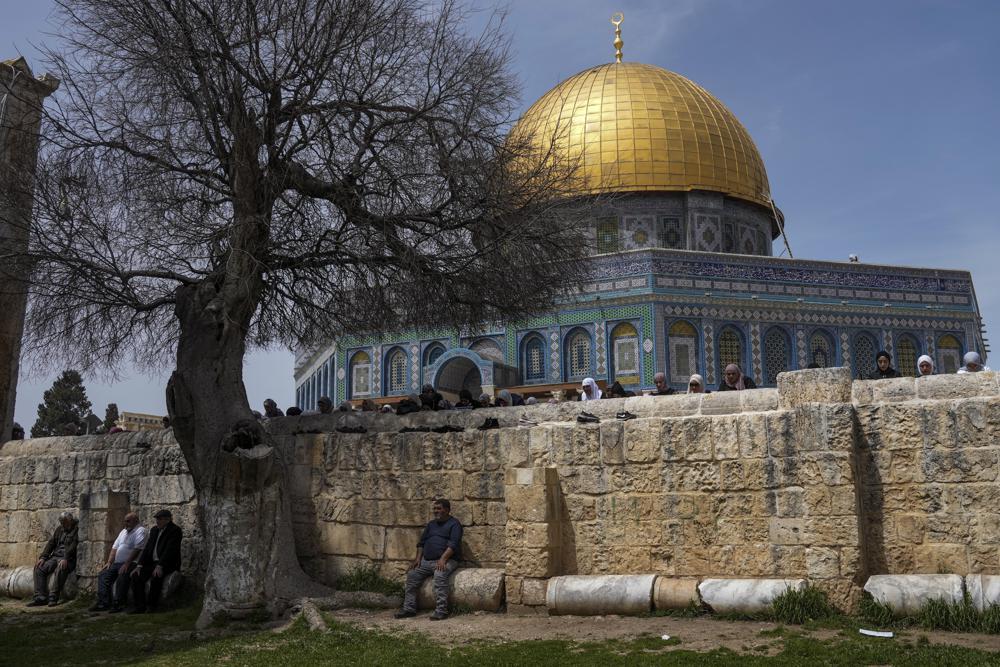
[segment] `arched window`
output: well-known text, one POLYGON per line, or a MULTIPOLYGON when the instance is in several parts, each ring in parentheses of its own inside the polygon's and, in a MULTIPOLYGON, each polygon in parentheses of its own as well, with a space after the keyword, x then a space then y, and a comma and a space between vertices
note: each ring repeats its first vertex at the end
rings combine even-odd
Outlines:
POLYGON ((621 323, 612 330, 611 337, 614 366, 614 379, 624 385, 633 385, 640 383, 639 370, 640 359, 639 354, 638 333, 635 327, 629 323, 621 323))
POLYGON ((671 384, 686 385, 691 375, 697 373, 697 331, 691 324, 685 321, 675 321, 668 331, 669 371, 671 384))
POLYGON ((910 334, 901 334, 897 341, 895 351, 895 368, 901 376, 916 376, 917 372, 917 359, 919 349, 915 339, 910 334))
POLYGON ((433 365, 442 354, 444 354, 445 350, 444 346, 439 343, 433 343, 427 347, 424 352, 424 361, 423 366, 427 367, 433 365))
POLYGON ((490 338, 483 338, 476 341, 471 345, 470 350, 476 353, 484 359, 490 360, 501 363, 505 362, 503 352, 499 344, 494 340, 490 338))
POLYGON ((407 387, 407 357, 405 352, 401 348, 396 348, 389 353, 386 362, 387 393, 401 393, 406 391, 407 387))
POLYGON ((537 334, 531 334, 523 339, 522 344, 522 361, 523 375, 526 382, 537 382, 545 379, 545 346, 543 338, 537 334))
POLYGON ((815 331, 810 338, 809 347, 809 363, 815 364, 822 369, 831 366, 834 362, 834 349, 829 336, 821 331, 815 331))
POLYGON ((764 338, 764 383, 768 385, 776 385, 778 373, 789 370, 790 365, 790 347, 788 338, 784 331, 776 327, 767 332, 764 338))
POLYGON ((937 369, 937 373, 951 374, 956 373, 962 365, 962 359, 963 355, 961 343, 956 337, 950 334, 945 334, 938 339, 937 346, 937 354, 938 358, 937 369))
POLYGON ((855 376, 864 379, 869 379, 874 377, 877 368, 876 355, 878 351, 876 340, 873 336, 867 333, 860 333, 854 337, 853 346, 853 369, 855 376))
POLYGON ((744 366, 743 359, 743 341, 742 337, 738 331, 731 327, 727 327, 720 334, 718 338, 719 375, 722 376, 725 368, 730 364, 736 364, 745 373, 749 370, 744 366))
POLYGON ((565 363, 567 380, 581 379, 591 374, 592 362, 592 344, 590 334, 584 330, 579 329, 568 335, 565 350, 565 363))
POLYGON ((349 375, 350 382, 349 395, 353 398, 367 397, 371 395, 371 362, 370 357, 367 352, 359 351, 352 356, 349 365, 350 370, 349 375))

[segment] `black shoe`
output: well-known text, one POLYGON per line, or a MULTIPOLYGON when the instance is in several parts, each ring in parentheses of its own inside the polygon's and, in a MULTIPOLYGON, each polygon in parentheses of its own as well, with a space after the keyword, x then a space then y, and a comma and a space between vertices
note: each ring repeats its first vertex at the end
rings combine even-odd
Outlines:
POLYGON ((437 621, 444 620, 448 618, 448 614, 441 614, 435 611, 428 619, 432 621, 437 621))
POLYGON ((499 429, 500 427, 499 423, 497 418, 486 418, 483 424, 477 430, 484 430, 499 429))
POLYGON ((47 604, 45 599, 34 598, 25 605, 28 607, 33 607, 44 606, 47 604))
POLYGON ((139 614, 146 613, 146 610, 147 611, 145 607, 140 607, 136 608, 133 608, 126 613, 131 614, 139 614))
POLYGON ((47 602, 49 607, 54 607, 58 605, 59 603, 58 599, 51 599, 47 602))
POLYGON ((411 611, 405 610, 400 610, 394 614, 394 618, 398 619, 402 619, 409 618, 416 616, 416 613, 411 611))
POLYGON ((109 607, 100 603, 96 603, 90 607, 87 611, 94 612, 99 612, 108 611, 109 607))
POLYGON ((599 423, 600 419, 596 416, 590 413, 586 412, 581 412, 577 417, 577 422, 586 423, 599 423))
POLYGON ((440 433, 460 432, 464 430, 462 428, 450 425, 443 425, 431 429, 433 432, 440 433))
POLYGON ((621 411, 616 414, 616 419, 624 421, 628 420, 635 419, 637 416, 627 411, 621 411))

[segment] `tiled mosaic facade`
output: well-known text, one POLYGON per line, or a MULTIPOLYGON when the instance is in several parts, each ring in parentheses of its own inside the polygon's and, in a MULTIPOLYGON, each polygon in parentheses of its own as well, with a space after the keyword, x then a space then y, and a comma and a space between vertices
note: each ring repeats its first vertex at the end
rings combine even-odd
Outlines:
POLYGON ((549 315, 488 331, 436 331, 344 339, 326 349, 296 356, 296 403, 310 409, 321 394, 338 401, 360 398, 352 388, 352 357, 358 350, 369 354, 371 396, 405 394, 437 379, 450 359, 481 370, 481 385, 491 387, 577 382, 587 375, 610 384, 618 379, 635 392, 653 388, 653 374, 664 371, 676 389, 685 390, 687 382, 676 371, 681 367, 702 374, 710 390, 722 382, 722 359, 736 356, 758 386, 774 386, 776 373, 810 366, 848 366, 857 378, 875 369, 874 353, 882 348, 893 354, 904 340, 902 374, 915 374, 909 360, 925 353, 933 356, 941 369, 969 350, 984 351, 980 319, 969 272, 770 258, 771 233, 764 248, 759 238, 768 220, 760 207, 714 193, 694 192, 624 196, 595 210, 591 234, 602 233, 606 252, 590 258, 590 278, 571 289, 568 299, 549 315), (387 352, 399 349, 408 352, 406 391, 387 391, 387 352), (671 347, 669 329, 678 320, 687 324, 680 347, 671 347), (429 345, 441 343, 450 353, 430 363, 424 355, 429 345), (614 329, 624 322, 635 328, 635 341, 618 339, 614 329), (678 363, 670 358, 672 348, 690 356, 678 363), (529 343, 536 366, 529 374, 526 364, 529 343), (616 372, 634 365, 639 354, 638 374, 616 372), (542 372, 537 369, 541 342, 542 372), (730 332, 737 333, 736 351, 730 332))

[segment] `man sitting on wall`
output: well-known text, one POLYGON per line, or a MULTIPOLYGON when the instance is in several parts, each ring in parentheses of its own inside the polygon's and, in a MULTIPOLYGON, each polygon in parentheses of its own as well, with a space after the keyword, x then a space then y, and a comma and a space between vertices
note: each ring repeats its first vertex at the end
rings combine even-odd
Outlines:
POLYGON ((180 546, 182 535, 182 529, 172 522, 172 513, 168 510, 162 509, 154 515, 157 524, 150 530, 147 541, 135 569, 131 574, 134 608, 130 613, 143 613, 147 611, 146 582, 149 582, 148 612, 156 612, 165 579, 171 573, 179 569, 181 560, 180 546))
POLYGON ((668 385, 666 377, 663 372, 657 372, 654 376, 654 383, 656 387, 656 390, 652 392, 652 395, 671 395, 675 393, 675 390, 668 385))
POLYGON ((70 512, 62 512, 59 516, 59 525, 46 545, 34 567, 34 596, 27 606, 31 607, 45 605, 56 606, 68 576, 75 569, 78 540, 78 522, 70 512), (48 591, 48 579, 54 570, 58 572, 55 589, 48 591))
POLYGON ((432 507, 434 519, 427 524, 417 545, 417 555, 406 578, 403 608, 395 614, 396 619, 416 616, 416 605, 417 591, 426 578, 433 575, 436 606, 435 611, 429 618, 433 621, 443 620, 448 617, 448 580, 450 575, 458 566, 463 529, 459 521, 450 515, 450 502, 445 499, 434 500, 432 507))
POLYGON ((128 576, 145 543, 147 530, 139 524, 139 516, 131 511, 125 517, 124 522, 125 526, 116 538, 104 567, 98 574, 98 582, 97 601, 89 610, 93 612, 109 610, 113 613, 121 611, 128 591, 128 576))

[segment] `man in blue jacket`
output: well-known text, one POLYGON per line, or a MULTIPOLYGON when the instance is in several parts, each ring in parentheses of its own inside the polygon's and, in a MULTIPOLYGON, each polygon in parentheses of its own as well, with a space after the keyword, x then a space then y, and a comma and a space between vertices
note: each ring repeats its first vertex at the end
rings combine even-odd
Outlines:
POLYGON ((394 617, 399 618, 415 617, 417 592, 423 581, 428 577, 433 575, 436 606, 435 612, 429 618, 434 622, 448 617, 448 580, 450 575, 458 566, 463 529, 459 521, 450 515, 450 502, 445 499, 434 500, 432 508, 434 519, 427 524, 417 545, 416 557, 406 578, 405 593, 403 607, 394 617))

